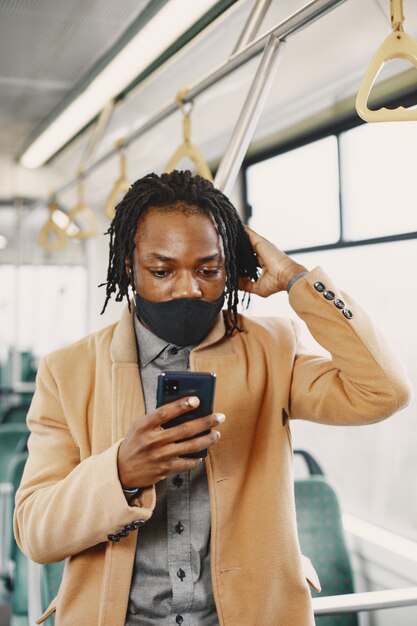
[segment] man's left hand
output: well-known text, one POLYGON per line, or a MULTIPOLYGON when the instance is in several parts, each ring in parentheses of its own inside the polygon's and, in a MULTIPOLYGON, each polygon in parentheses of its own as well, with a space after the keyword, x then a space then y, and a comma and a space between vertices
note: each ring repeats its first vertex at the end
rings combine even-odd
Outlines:
POLYGON ((246 278, 239 278, 239 289, 258 295, 262 297, 267 297, 273 294, 287 289, 288 281, 294 276, 299 273, 308 271, 304 266, 297 263, 269 241, 258 234, 247 226, 244 227, 249 237, 251 243, 257 255, 259 263, 262 269, 261 273, 257 281, 252 281, 246 278))

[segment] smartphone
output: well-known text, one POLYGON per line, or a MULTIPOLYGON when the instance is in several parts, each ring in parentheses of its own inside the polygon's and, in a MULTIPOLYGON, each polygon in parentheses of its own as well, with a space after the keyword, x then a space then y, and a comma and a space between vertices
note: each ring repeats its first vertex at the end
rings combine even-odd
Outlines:
MULTIPOLYGON (((200 400, 199 406, 182 415, 176 417, 161 426, 165 428, 176 426, 190 420, 209 415, 213 412, 214 396, 216 377, 214 373, 168 371, 158 374, 157 395, 157 407, 187 396, 197 396, 200 400)), ((206 457, 208 453, 208 448, 204 450, 184 455, 180 458, 201 458, 206 457)), ((208 434, 211 431, 205 431, 194 436, 193 438, 208 434)))

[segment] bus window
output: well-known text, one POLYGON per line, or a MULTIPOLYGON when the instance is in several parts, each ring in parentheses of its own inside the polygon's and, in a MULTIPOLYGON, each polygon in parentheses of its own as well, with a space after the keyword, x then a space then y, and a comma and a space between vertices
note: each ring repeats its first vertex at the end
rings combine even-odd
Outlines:
POLYGON ((247 171, 248 200, 253 209, 253 214, 249 224, 254 230, 269 234, 275 244, 284 249, 290 249, 336 242, 340 235, 338 202, 339 198, 338 158, 337 138, 333 135, 250 166, 247 171))
POLYGON ((343 177, 344 233, 347 240, 360 239, 398 234, 417 230, 417 216, 415 196, 415 147, 417 140, 417 125, 411 121, 400 124, 383 123, 378 125, 366 124, 343 133, 340 138, 342 171, 343 177))

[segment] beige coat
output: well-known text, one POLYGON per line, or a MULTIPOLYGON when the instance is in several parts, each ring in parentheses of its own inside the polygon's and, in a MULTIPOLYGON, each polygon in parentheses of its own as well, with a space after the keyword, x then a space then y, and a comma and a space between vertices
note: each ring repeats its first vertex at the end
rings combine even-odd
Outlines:
MULTIPOLYGON (((290 292, 290 303, 309 328, 315 339, 331 353, 332 360, 308 354, 300 347, 295 324, 285 319, 241 317, 242 332, 224 339, 224 324, 221 316, 205 341, 191 352, 191 370, 217 372, 216 409, 227 414, 220 441, 212 448, 206 461, 211 510, 211 559, 213 591, 221 626, 312 626, 314 620, 297 537, 294 504, 291 435, 287 415, 329 424, 368 424, 388 417, 406 404, 410 394, 406 376, 385 342, 351 298, 337 289, 323 271, 317 268, 296 282, 290 292), (354 314, 350 321, 313 286, 318 279, 335 292, 354 314)), ((29 458, 16 500, 15 531, 19 546, 32 560, 43 563, 67 558, 62 585, 50 612, 56 609, 56 626, 124 626, 136 541, 136 531, 117 543, 108 542, 107 536, 137 519, 149 520, 155 505, 155 488, 147 488, 140 499, 128 506, 117 477, 117 450, 131 422, 145 413, 138 368, 134 329, 131 315, 126 308, 120 322, 47 356, 40 365, 36 393, 27 419, 30 429, 29 458)))

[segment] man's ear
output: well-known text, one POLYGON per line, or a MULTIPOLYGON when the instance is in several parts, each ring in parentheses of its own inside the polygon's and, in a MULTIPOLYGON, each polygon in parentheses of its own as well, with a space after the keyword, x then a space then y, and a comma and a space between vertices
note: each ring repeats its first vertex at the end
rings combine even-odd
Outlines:
POLYGON ((129 283, 135 293, 136 290, 134 282, 134 278, 129 259, 126 256, 125 261, 125 271, 128 278, 129 283))
POLYGON ((130 277, 131 275, 131 271, 130 262, 128 258, 129 257, 125 257, 125 268, 126 274, 130 277))

